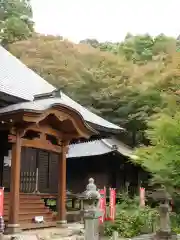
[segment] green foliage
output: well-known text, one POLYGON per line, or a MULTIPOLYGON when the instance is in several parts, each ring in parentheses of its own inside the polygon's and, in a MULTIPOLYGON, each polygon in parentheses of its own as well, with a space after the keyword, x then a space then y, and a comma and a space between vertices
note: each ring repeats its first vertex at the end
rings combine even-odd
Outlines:
POLYGON ((175 48, 176 40, 170 37, 168 37, 163 34, 158 35, 154 38, 148 34, 140 35, 135 35, 135 36, 129 33, 128 33, 123 42, 119 43, 105 42, 99 42, 95 39, 86 39, 81 41, 80 43, 85 43, 90 45, 95 48, 100 48, 101 51, 106 51, 114 53, 125 57, 126 60, 131 61, 136 64, 145 64, 149 61, 153 61, 153 57, 160 55, 159 54, 165 53, 167 54, 171 48, 175 48))
POLYGON ((99 42, 95 39, 83 39, 85 40, 81 40, 80 43, 83 44, 88 44, 95 48, 99 47, 99 42))
POLYGON ((179 228, 180 224, 180 215, 175 213, 171 213, 170 216, 171 223, 172 231, 178 234, 180 234, 180 226, 179 228))
POLYGON ((32 13, 32 9, 30 5, 30 1, 28 0, 0 0, 0 40, 1 44, 6 45, 9 43, 12 43, 19 40, 26 39, 32 34, 33 30, 32 13))
MULTIPOLYGON (((128 238, 130 238, 141 234, 154 232, 159 229, 159 216, 158 209, 149 207, 147 204, 146 207, 142 208, 139 207, 139 197, 131 198, 129 198, 127 194, 126 195, 125 193, 121 195, 121 199, 120 201, 116 206, 116 217, 114 222, 106 222, 105 225, 104 232, 105 230, 105 235, 111 236, 113 232, 113 231, 117 231, 121 237, 128 238)), ((179 213, 171 212, 170 213, 170 218, 172 231, 176 232, 177 234, 180 233, 180 217, 179 213)))
POLYGON ((148 130, 146 131, 147 137, 150 142, 150 146, 144 146, 138 149, 136 153, 138 157, 136 161, 143 167, 152 173, 153 178, 153 182, 160 183, 171 191, 179 188, 180 184, 180 179, 179 175, 180 169, 180 137, 179 139, 180 133, 180 111, 178 98, 172 97, 171 101, 168 106, 168 107, 164 109, 160 112, 154 115, 152 119, 148 123, 148 130))
POLYGON ((107 222, 105 225, 105 234, 111 236, 113 231, 117 231, 121 237, 125 237, 128 238, 136 236, 142 233, 155 231, 154 230, 155 226, 156 227, 154 223, 157 223, 157 220, 158 214, 156 209, 149 208, 148 206, 144 208, 140 208, 139 205, 139 201, 137 201, 137 196, 135 199, 131 199, 126 195, 124 195, 120 203, 116 205, 116 218, 114 222, 107 222))

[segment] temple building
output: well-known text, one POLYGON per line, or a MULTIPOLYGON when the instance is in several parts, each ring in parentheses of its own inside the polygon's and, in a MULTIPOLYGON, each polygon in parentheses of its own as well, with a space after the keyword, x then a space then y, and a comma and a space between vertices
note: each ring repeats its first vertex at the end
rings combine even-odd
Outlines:
POLYGON ((127 164, 127 159, 131 157, 132 153, 132 149, 118 140, 118 136, 125 130, 121 127, 109 122, 93 113, 88 110, 57 89, 31 70, 6 50, 0 46, 0 145, 0 185, 5 188, 4 211, 4 217, 6 224, 6 232, 9 233, 17 232, 21 229, 26 229, 65 224, 67 215, 66 208, 66 200, 67 190, 75 193, 79 193, 83 191, 89 177, 94 177, 98 187, 110 186, 120 189, 128 184, 137 189, 139 182, 139 169, 131 164, 127 164), (50 209, 47 207, 42 199, 52 195, 57 197, 57 214, 55 218, 50 209), (40 224, 33 222, 36 216, 42 216, 44 223, 40 224))

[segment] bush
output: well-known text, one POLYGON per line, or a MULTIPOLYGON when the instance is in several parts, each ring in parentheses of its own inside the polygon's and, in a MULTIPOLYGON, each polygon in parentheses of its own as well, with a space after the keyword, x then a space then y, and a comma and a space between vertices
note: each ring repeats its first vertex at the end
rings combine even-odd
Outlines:
POLYGON ((178 234, 180 234, 180 226, 179 228, 180 224, 180 214, 172 213, 170 215, 171 225, 172 231, 178 234))
POLYGON ((105 223, 105 235, 111 236, 113 231, 117 231, 121 237, 125 237, 128 238, 136 236, 142 233, 152 232, 157 226, 156 227, 158 217, 158 213, 156 209, 151 208, 147 206, 144 208, 140 208, 139 205, 139 201, 137 197, 130 199, 127 195, 123 195, 123 196, 120 201, 116 206, 116 218, 114 222, 109 222, 105 223))
MULTIPOLYGON (((118 232, 120 236, 130 238, 128 237, 133 237, 146 232, 152 232, 155 227, 154 225, 157 221, 157 211, 153 209, 151 209, 147 207, 143 209, 140 209, 139 206, 137 210, 131 211, 125 210, 117 211, 117 215, 115 221, 113 222, 107 222, 105 226, 105 234, 111 236, 113 231, 117 231, 118 232)), ((119 206, 116 207, 119 208, 119 206)))
MULTIPOLYGON (((106 222, 105 225, 105 235, 111 236, 113 231, 117 231, 121 237, 123 237, 130 238, 138 235, 144 233, 149 233, 153 232, 159 228, 159 218, 158 209, 156 208, 152 208, 148 206, 141 208, 139 206, 139 198, 137 197, 133 198, 129 198, 128 194, 117 195, 121 198, 120 199, 116 206, 116 217, 114 222, 106 222)), ((180 233, 180 214, 172 212, 170 215, 171 225, 172 231, 178 234, 180 233)))

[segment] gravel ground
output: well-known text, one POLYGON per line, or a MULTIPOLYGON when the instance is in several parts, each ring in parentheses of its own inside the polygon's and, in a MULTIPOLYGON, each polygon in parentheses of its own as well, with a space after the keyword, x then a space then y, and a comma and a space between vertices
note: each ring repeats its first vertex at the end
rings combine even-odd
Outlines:
MULTIPOLYGON (((68 224, 67 228, 51 228, 35 230, 27 231, 20 233, 22 234, 10 235, 5 235, 3 236, 3 240, 10 240, 12 236, 14 237, 18 237, 15 239, 20 240, 84 240, 83 234, 84 232, 83 225, 81 224, 75 223, 73 224, 68 224)), ((119 236, 118 240, 151 240, 153 235, 154 234, 144 234, 139 236, 131 238, 132 239, 127 239, 120 237, 119 236)), ((106 237, 100 237, 100 240, 112 240, 112 238, 106 237)), ((178 240, 180 240, 180 235, 178 235, 178 240)), ((0 240, 2 239, 0 236, 0 240)))

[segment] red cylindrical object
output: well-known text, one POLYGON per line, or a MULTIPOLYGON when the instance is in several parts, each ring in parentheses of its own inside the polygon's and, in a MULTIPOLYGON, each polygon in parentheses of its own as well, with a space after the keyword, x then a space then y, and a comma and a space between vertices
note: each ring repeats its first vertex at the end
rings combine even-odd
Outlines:
POLYGON ((115 213, 116 203, 116 190, 112 188, 110 188, 110 204, 109 208, 110 206, 109 213, 109 219, 112 221, 114 221, 115 217, 115 213))
POLYGON ((140 207, 145 207, 145 188, 140 187, 140 207))
POLYGON ((4 189, 2 186, 0 189, 0 217, 2 217, 4 213, 4 189))
POLYGON ((102 224, 104 222, 106 213, 106 189, 105 188, 100 190, 99 189, 100 196, 101 194, 100 201, 100 206, 99 207, 101 212, 102 210, 103 214, 99 219, 99 223, 102 224))

